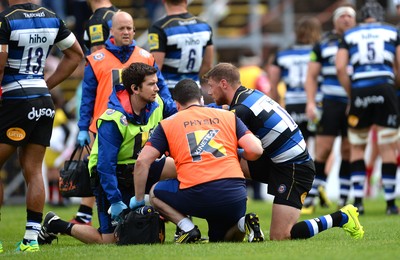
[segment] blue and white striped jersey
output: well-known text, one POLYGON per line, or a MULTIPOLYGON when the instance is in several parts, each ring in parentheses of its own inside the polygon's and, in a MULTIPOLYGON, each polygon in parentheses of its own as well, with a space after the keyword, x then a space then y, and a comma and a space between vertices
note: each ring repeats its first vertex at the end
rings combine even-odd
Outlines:
POLYGON ((12 6, 0 14, 0 45, 4 46, 8 46, 8 59, 6 63, 2 83, 3 98, 23 98, 50 95, 44 79, 44 69, 46 60, 53 45, 55 44, 62 50, 69 48, 75 41, 75 37, 60 18, 53 12, 43 7, 29 3, 12 6))
POLYGON ((287 112, 280 105, 264 94, 257 90, 248 89, 242 86, 236 92, 230 108, 261 141, 264 149, 264 153, 275 163, 301 163, 305 161, 312 160, 306 148, 306 143, 300 130, 297 125, 287 112))
POLYGON ((395 57, 396 48, 400 43, 399 33, 398 29, 391 25, 383 23, 364 23, 366 24, 361 24, 345 32, 339 44, 339 48, 344 48, 348 50, 349 54, 349 60, 354 69, 352 77, 352 88, 358 88, 374 86, 382 84, 394 84, 394 76, 393 65, 395 57))
MULTIPOLYGON (((286 105, 297 104, 303 104, 307 103, 307 98, 304 86, 306 79, 308 64, 310 60, 310 54, 312 50, 312 45, 294 45, 293 47, 278 52, 273 63, 276 66, 280 67, 281 71, 281 78, 286 85, 285 103, 286 105)), ((321 101, 321 94, 317 93, 316 101, 321 101)))
POLYGON ((341 85, 337 77, 336 64, 335 64, 339 41, 339 35, 333 32, 330 32, 325 35, 321 41, 314 46, 312 51, 310 60, 313 62, 318 62, 321 66, 321 74, 323 79, 321 85, 321 91, 324 98, 340 101, 347 104, 347 95, 344 88, 341 85))
POLYGON ((188 13, 173 15, 167 16, 156 22, 150 27, 148 37, 149 47, 151 52, 164 52, 165 56, 164 63, 162 67, 162 73, 169 87, 174 88, 177 83, 182 79, 189 78, 199 82, 199 78, 198 74, 201 66, 205 49, 207 46, 212 45, 212 28, 207 23, 188 13))

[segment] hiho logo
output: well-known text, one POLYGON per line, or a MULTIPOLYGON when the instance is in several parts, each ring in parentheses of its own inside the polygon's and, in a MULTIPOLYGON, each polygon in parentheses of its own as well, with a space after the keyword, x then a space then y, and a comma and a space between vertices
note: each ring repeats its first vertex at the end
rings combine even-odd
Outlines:
POLYGON ((55 110, 50 108, 45 108, 37 109, 34 107, 32 107, 32 111, 28 113, 28 118, 29 120, 33 120, 38 121, 42 116, 51 117, 49 118, 54 118, 55 114, 55 110))
POLYGON ((42 36, 38 34, 32 34, 34 35, 29 35, 29 44, 41 43, 45 43, 47 42, 47 38, 46 36, 42 36))
POLYGON ((194 45, 198 45, 200 44, 200 40, 198 39, 191 38, 189 39, 185 39, 185 45, 190 46, 194 45))
POLYGON ((7 130, 6 134, 8 138, 14 141, 20 141, 24 139, 26 135, 25 131, 24 130, 20 128, 15 127, 7 130))

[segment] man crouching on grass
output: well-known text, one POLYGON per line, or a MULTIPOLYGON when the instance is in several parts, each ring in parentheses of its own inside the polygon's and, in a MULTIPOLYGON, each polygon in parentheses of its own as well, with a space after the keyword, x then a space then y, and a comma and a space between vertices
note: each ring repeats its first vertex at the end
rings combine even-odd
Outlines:
POLYGON ((177 171, 177 178, 161 181, 154 185, 150 192, 150 202, 164 217, 177 225, 181 230, 176 239, 176 243, 189 243, 198 241, 201 237, 200 231, 186 215, 206 219, 209 227, 208 235, 210 242, 229 241, 243 241, 247 230, 249 242, 259 242, 264 240, 257 215, 253 213, 246 214, 246 207, 247 195, 244 175, 239 165, 238 155, 249 160, 255 160, 261 156, 263 151, 260 140, 251 133, 241 120, 236 117, 234 113, 225 110, 205 107, 201 105, 202 93, 195 81, 188 79, 184 79, 175 86, 173 94, 179 113, 161 121, 139 155, 134 171, 135 196, 130 200, 130 208, 135 209, 144 205, 144 197, 146 184, 149 174, 150 166, 161 155, 168 151, 175 163, 177 171))
MULTIPOLYGON (((95 178, 97 184, 93 191, 96 198, 100 227, 97 231, 93 226, 74 224, 62 220, 53 212, 47 213, 41 230, 39 234, 39 243, 51 243, 58 233, 72 236, 85 243, 107 244, 117 242, 114 234, 115 226, 111 224, 113 220, 118 220, 123 210, 128 208, 127 204, 134 193, 132 170, 142 146, 147 140, 153 130, 163 118, 172 115, 165 111, 176 111, 176 108, 168 109, 166 104, 173 104, 172 100, 166 102, 158 95, 157 78, 157 69, 144 63, 133 63, 121 72, 123 85, 116 85, 108 103, 108 108, 97 122, 98 132, 90 154, 89 167, 91 174, 91 178, 95 178)), ((161 178, 170 178, 176 176, 173 159, 164 157, 152 164, 148 184, 147 193, 152 185, 161 178)))

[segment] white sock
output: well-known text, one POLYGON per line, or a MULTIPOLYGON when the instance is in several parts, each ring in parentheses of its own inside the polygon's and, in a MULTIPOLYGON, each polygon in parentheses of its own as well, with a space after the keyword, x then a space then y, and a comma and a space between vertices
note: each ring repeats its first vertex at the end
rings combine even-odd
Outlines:
POLYGON ((195 227, 193 223, 190 219, 186 217, 187 218, 184 218, 178 222, 177 226, 182 230, 185 232, 187 232, 191 230, 195 227))
POLYGON ((27 222, 26 227, 24 238, 24 239, 31 240, 37 240, 38 236, 38 234, 41 228, 41 224, 39 223, 31 222, 27 222))
POLYGON ((77 212, 76 216, 80 218, 80 220, 85 221, 83 222, 88 223, 92 221, 92 215, 80 212, 77 212))
POLYGON ((237 226, 239 230, 243 233, 245 233, 246 232, 245 227, 245 216, 242 217, 242 219, 241 217, 237 223, 237 226))

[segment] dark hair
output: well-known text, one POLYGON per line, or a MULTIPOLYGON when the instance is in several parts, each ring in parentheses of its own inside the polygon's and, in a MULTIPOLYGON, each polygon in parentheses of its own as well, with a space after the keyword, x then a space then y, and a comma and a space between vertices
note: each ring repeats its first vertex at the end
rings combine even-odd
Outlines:
POLYGON ((185 1, 183 0, 168 0, 164 1, 168 4, 173 5, 178 5, 182 3, 183 2, 185 1))
POLYGON ((137 87, 141 88, 145 77, 151 75, 155 74, 157 73, 157 69, 147 64, 138 62, 133 62, 135 63, 130 64, 130 66, 122 70, 122 82, 125 88, 131 96, 133 93, 131 87, 133 84, 137 87))
POLYGON ((202 97, 202 93, 199 86, 194 80, 190 79, 183 79, 177 83, 173 91, 173 96, 176 101, 183 105, 185 105, 192 101, 197 100, 195 101, 200 101, 202 97))
POLYGON ((236 87, 238 84, 240 87, 240 74, 238 68, 233 65, 230 63, 220 63, 215 66, 202 77, 205 79, 210 79, 210 78, 216 81, 220 81, 224 78, 232 87, 236 87))
POLYGON ((378 21, 384 21, 385 12, 383 8, 380 3, 379 3, 374 0, 367 0, 360 10, 360 18, 363 22, 364 21, 368 18, 375 18, 377 22, 378 21))

